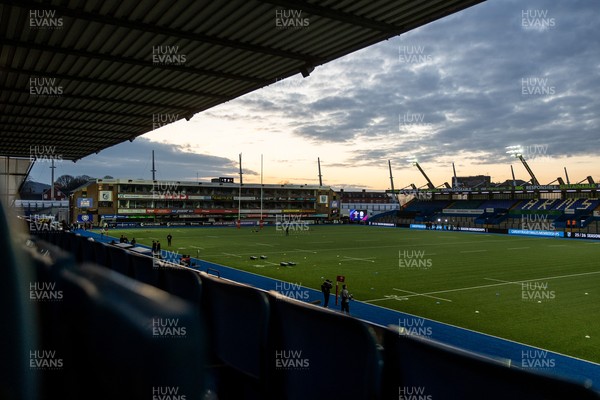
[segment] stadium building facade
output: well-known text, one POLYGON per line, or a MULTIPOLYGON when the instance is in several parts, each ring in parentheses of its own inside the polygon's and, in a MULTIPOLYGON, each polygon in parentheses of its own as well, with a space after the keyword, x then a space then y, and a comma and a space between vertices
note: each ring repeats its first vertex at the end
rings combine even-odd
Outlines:
POLYGON ((75 190, 70 197, 70 223, 83 223, 88 222, 97 225, 105 222, 113 226, 125 227, 163 225, 177 226, 194 225, 235 225, 240 215, 242 224, 257 224, 261 219, 261 196, 262 198, 262 220, 268 224, 289 216, 311 223, 319 223, 332 220, 339 214, 334 192, 330 187, 314 185, 241 184, 235 183, 229 177, 208 182, 135 180, 127 179, 99 179, 93 180, 75 190))

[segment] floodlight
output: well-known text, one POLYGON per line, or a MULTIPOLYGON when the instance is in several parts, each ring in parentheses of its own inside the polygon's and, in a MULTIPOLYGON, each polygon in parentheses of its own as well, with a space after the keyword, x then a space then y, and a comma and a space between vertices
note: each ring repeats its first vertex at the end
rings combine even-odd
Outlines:
POLYGON ((507 150, 506 153, 509 154, 514 155, 512 156, 518 157, 522 156, 522 154, 523 150, 521 145, 517 145, 515 146, 507 146, 506 149, 507 150))

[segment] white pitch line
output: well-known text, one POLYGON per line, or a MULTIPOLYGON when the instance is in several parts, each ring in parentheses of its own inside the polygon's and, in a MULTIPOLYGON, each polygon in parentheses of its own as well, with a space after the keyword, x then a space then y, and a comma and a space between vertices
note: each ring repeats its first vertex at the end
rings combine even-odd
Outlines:
POLYGON ((274 247, 274 245, 272 244, 259 243, 255 243, 255 245, 263 246, 274 247))
POLYGON ((566 245, 549 245, 546 247, 566 247, 566 245))
POLYGON ((222 254, 229 255, 227 256, 232 256, 240 258, 242 257, 239 255, 228 253, 223 252, 222 254))
POLYGON ((473 253, 486 252, 489 250, 485 249, 481 249, 483 250, 474 250, 464 251, 460 251, 460 253, 473 253))
POLYGON ((392 289, 395 290, 410 293, 417 296, 421 296, 433 298, 439 300, 450 302, 452 302, 453 301, 448 299, 432 296, 427 295, 402 289, 394 288, 392 289))
POLYGON ((344 256, 343 258, 347 259, 345 260, 340 260, 343 261, 351 261, 349 260, 358 261, 366 261, 374 263, 375 262, 373 259, 369 258, 357 258, 344 256))
POLYGON ((295 249, 292 251, 304 252, 308 252, 313 254, 317 254, 317 252, 315 251, 309 250, 299 249, 295 249))
POLYGON ((508 284, 512 284, 521 285, 521 283, 508 281, 504 280, 495 279, 491 278, 485 278, 483 279, 497 282, 500 282, 508 284))
MULTIPOLYGON (((363 300, 364 303, 368 303, 380 301, 389 300, 394 300, 394 298, 387 297, 385 298, 376 299, 368 300, 363 300)), ((396 298, 395 300, 397 300, 396 298)))
POLYGON ((517 250, 526 249, 530 249, 530 247, 515 247, 513 248, 507 248, 507 250, 517 250))
MULTIPOLYGON (((469 287, 437 291, 424 293, 419 295, 426 295, 446 293, 467 290, 481 289, 482 288, 500 286, 509 284, 529 282, 535 281, 557 279, 570 277, 600 274, 600 271, 596 271, 594 272, 582 273, 548 277, 539 278, 512 282, 506 281, 506 283, 501 283, 469 287)), ((408 295, 404 297, 413 297, 416 295, 408 295)))
POLYGON ((190 247, 202 250, 206 249, 205 248, 194 246, 193 245, 191 246, 190 247))
POLYGON ((219 236, 215 236, 207 235, 207 237, 212 238, 219 238, 219 236))

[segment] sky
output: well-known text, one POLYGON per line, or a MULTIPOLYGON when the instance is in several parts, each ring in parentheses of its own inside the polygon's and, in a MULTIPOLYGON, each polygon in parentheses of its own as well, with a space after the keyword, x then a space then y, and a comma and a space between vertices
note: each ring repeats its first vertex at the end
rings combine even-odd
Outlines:
MULTIPOLYGON (((151 151, 156 153, 157 180, 203 180, 228 175, 238 180, 238 155, 243 154, 244 182, 259 182, 263 156, 263 183, 318 184, 317 157, 321 160, 323 183, 336 189, 386 190, 390 188, 388 164, 391 160, 395 189, 427 182, 409 160, 416 159, 437 187, 452 180, 452 165, 454 161, 458 176, 491 175, 493 183, 511 179, 511 164, 518 179, 530 180, 524 166, 506 151, 506 146, 518 146, 542 185, 563 177, 565 166, 573 184, 589 176, 600 182, 600 25, 600 7, 597 0, 490 0, 392 39, 382 42, 318 67, 305 79, 299 74, 196 115, 188 121, 181 120, 76 162, 65 161, 57 163, 56 177, 64 174, 151 180, 151 151)), ((51 182, 48 162, 34 166, 30 176, 35 181, 51 182)))

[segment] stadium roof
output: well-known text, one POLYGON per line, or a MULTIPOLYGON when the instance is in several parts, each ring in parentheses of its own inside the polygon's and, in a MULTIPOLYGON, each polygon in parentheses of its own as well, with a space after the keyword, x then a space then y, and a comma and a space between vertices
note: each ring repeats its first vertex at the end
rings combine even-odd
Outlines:
POLYGON ((313 0, 309 1, 261 0, 202 1, 110 0, 100 2, 0 0, 0 133, 0 156, 23 157, 50 152, 67 160, 75 160, 151 131, 156 125, 182 119, 298 73, 307 76, 315 67, 365 47, 408 31, 476 4, 484 0, 313 0))

